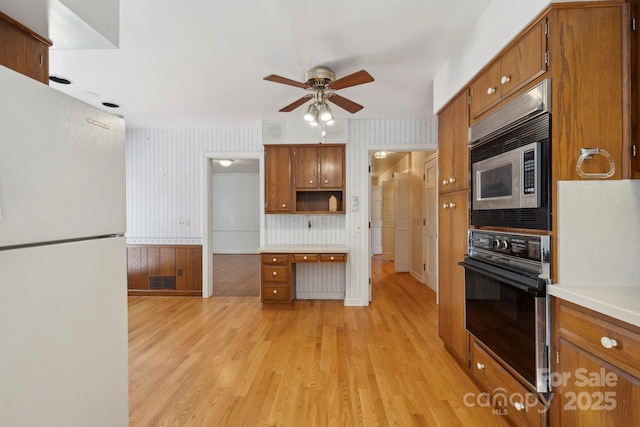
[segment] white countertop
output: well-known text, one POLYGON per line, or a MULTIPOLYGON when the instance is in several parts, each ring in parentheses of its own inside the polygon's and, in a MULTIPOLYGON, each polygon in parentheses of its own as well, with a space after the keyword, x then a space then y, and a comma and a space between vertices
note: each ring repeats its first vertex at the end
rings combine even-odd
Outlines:
POLYGON ((276 245, 269 245, 263 246, 258 249, 258 253, 349 253, 349 248, 344 245, 337 245, 333 244, 329 245, 313 244, 280 244, 276 245))
POLYGON ((640 327, 640 286, 635 285, 627 286, 612 286, 608 285, 600 286, 595 285, 585 286, 575 286, 549 285, 547 288, 548 294, 565 300, 607 315, 611 317, 631 324, 640 327))

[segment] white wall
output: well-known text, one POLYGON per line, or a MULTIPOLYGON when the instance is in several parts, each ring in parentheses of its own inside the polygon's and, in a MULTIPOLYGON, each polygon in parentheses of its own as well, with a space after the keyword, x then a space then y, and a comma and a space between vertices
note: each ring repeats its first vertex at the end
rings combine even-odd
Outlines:
MULTIPOLYGON (((127 131, 126 151, 127 161, 127 242, 131 244, 203 244, 203 158, 207 152, 262 152, 262 124, 243 128, 218 128, 203 130, 165 130, 131 129, 127 131)), ((360 197, 358 209, 354 210, 349 207, 345 215, 264 215, 264 244, 308 243, 345 244, 350 248, 349 261, 343 270, 324 269, 317 271, 310 269, 298 269, 299 296, 315 297, 319 294, 344 298, 347 305, 368 305, 368 278, 370 262, 368 244, 368 211, 369 195, 368 152, 370 148, 391 146, 407 150, 436 149, 437 125, 434 117, 429 119, 382 120, 355 120, 347 122, 346 143, 346 199, 350 202, 352 196, 360 197)), ((297 142, 284 138, 284 142, 291 143, 297 142)))
POLYGON ((212 253, 231 254, 256 254, 260 244, 260 173, 228 173, 222 174, 214 173, 212 177, 213 184, 212 207, 212 245, 211 249, 212 253))

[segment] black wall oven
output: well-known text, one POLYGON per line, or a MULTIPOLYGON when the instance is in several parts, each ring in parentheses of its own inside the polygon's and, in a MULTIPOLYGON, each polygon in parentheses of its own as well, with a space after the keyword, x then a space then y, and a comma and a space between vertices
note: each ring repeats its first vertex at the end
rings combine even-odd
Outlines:
POLYGON ((469 131, 471 167, 471 225, 546 230, 551 230, 551 154, 550 145, 551 139, 550 90, 550 80, 545 80, 531 90, 512 101, 488 117, 473 125, 469 131))
POLYGON ((469 254, 461 264, 465 269, 465 313, 467 330, 486 346, 525 381, 539 392, 545 393, 549 391, 548 376, 548 351, 546 286, 549 275, 549 236, 517 234, 473 229, 469 231, 469 254))

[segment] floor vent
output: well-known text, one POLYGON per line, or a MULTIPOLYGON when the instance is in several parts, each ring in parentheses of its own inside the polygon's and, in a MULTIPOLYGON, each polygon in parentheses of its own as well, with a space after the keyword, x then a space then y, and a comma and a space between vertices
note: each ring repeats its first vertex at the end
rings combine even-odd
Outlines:
POLYGON ((176 276, 150 276, 149 279, 149 285, 150 289, 171 289, 176 290, 176 276))

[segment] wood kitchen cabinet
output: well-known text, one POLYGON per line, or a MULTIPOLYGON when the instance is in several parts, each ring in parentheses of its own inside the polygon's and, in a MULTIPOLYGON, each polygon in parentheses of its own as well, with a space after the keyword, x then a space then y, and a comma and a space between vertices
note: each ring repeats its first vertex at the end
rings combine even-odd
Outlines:
POLYGON ((289 254, 283 253, 269 253, 261 255, 261 300, 263 307, 268 306, 288 305, 290 308, 295 298, 296 284, 295 275, 295 270, 292 266, 289 260, 289 254))
POLYGON ((462 261, 467 251, 467 233, 469 220, 468 199, 468 191, 464 190, 450 193, 441 194, 439 198, 438 238, 439 252, 438 287, 439 291, 438 320, 439 335, 446 347, 464 367, 469 367, 469 335, 465 327, 464 268, 457 263, 462 261))
POLYGON ((265 167, 265 213, 293 213, 292 198, 292 191, 291 150, 291 146, 287 145, 264 145, 265 167))
POLYGON ((458 360, 463 366, 468 367, 469 335, 465 328, 464 319, 464 269, 457 263, 463 260, 467 250, 467 232, 469 224, 469 215, 468 204, 469 196, 468 103, 467 91, 462 91, 438 114, 438 142, 439 192, 438 243, 439 259, 438 276, 439 304, 438 308, 439 334, 446 347, 458 360))
POLYGON ((48 58, 48 50, 52 43, 47 39, 35 33, 31 30, 8 16, 0 12, 0 61, 0 65, 7 67, 41 82, 45 84, 49 83, 48 58))
POLYGON ((469 188, 469 158, 468 141, 469 111, 467 95, 467 91, 463 91, 448 104, 438 115, 438 154, 439 188, 440 193, 465 189, 469 188))
POLYGON ((471 123, 475 122, 484 113, 501 101, 525 86, 546 72, 547 66, 546 58, 547 48, 547 30, 546 20, 542 19, 534 25, 512 43, 508 49, 479 74, 470 86, 470 99, 471 123))
POLYGON ((495 414, 508 418, 514 425, 522 427, 544 427, 548 424, 547 409, 537 393, 531 390, 518 381, 498 359, 482 343, 471 336, 471 357, 471 374, 474 379, 491 398, 484 400, 491 405, 495 414))
POLYGON ((551 404, 550 417, 552 426, 640 426, 640 413, 637 409, 640 402, 640 328, 552 296, 551 306, 552 334, 551 363, 552 371, 553 400, 551 404))
POLYGON ((330 213, 343 214, 344 210, 343 198, 344 192, 345 166, 345 144, 318 144, 316 145, 265 145, 265 213, 318 214, 326 214, 330 213), (331 211, 330 200, 332 196, 336 198, 336 209, 331 211))

